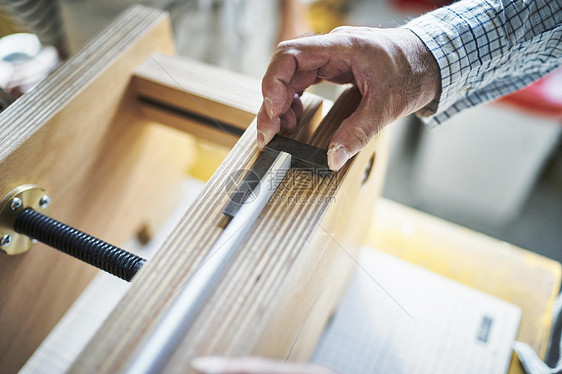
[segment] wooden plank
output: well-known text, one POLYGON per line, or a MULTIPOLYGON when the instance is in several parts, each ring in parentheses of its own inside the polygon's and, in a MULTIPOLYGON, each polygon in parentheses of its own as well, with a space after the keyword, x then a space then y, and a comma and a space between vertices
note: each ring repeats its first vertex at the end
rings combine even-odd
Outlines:
MULTIPOLYGON (((240 355, 259 354, 273 357, 301 359, 308 357, 324 325, 336 304, 354 265, 353 258, 369 223, 370 206, 379 194, 384 174, 386 137, 381 134, 370 146, 332 178, 318 178, 307 172, 293 170, 290 177, 285 179, 272 200, 266 207, 225 277, 180 345, 166 368, 166 372, 189 372, 189 362, 193 357, 204 354, 240 355), (371 173, 364 182, 364 172, 374 152, 378 152, 371 173)), ((70 372, 93 373, 122 371, 143 338, 174 299, 178 291, 198 266, 222 230, 218 224, 228 197, 225 190, 229 175, 241 169, 248 169, 257 157, 255 121, 246 131, 164 245, 135 278, 131 288, 74 364, 70 372)), ((340 122, 334 121, 354 110, 359 98, 357 91, 350 91, 334 104, 331 115, 319 126, 315 137, 317 144, 324 143, 340 122)))
MULTIPOLYGON (((154 51, 173 52, 170 25, 166 13, 137 5, 123 14, 99 36, 31 91, 25 94, 0 115, 0 192, 2 196, 20 184, 33 183, 44 187, 51 197, 54 217, 114 243, 119 243, 130 237, 161 204, 162 197, 172 196, 189 162, 187 139, 171 129, 159 126, 141 117, 137 107, 135 94, 130 84, 132 72, 154 51)), ((17 256, 0 255, 0 332, 0 373, 16 372, 73 302, 96 272, 93 268, 57 251, 41 245, 36 245, 27 253, 17 256)))
POLYGON ((141 107, 148 118, 189 133, 195 134, 200 138, 232 147, 254 118, 261 104, 260 80, 198 62, 190 59, 160 54, 154 54, 135 70, 133 83, 141 100, 141 107), (211 120, 209 125, 203 124, 192 116, 211 120))
MULTIPOLYGON (((522 311, 522 318, 517 340, 527 343, 544 358, 552 322, 552 310, 555 299, 559 292, 562 274, 561 264, 555 261, 496 239, 484 235, 385 199, 381 199, 376 206, 374 224, 370 229, 368 241, 369 245, 424 267, 430 270, 495 296, 519 306, 522 311)), ((511 374, 523 372, 516 358, 513 358, 510 370, 511 374)))

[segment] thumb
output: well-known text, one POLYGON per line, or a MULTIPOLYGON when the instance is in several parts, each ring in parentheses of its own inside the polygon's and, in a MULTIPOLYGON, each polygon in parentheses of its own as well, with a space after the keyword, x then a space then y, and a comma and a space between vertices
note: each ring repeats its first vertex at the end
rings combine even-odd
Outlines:
POLYGON ((356 111, 352 115, 342 122, 339 128, 332 137, 328 151, 328 165, 331 170, 337 171, 352 157, 367 145, 372 138, 382 129, 384 125, 372 106, 368 104, 367 100, 364 97, 356 111))

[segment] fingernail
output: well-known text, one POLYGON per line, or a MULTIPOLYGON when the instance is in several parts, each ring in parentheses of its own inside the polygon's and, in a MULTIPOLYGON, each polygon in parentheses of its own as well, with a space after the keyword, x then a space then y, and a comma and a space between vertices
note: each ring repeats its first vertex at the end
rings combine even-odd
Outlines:
POLYGON ((227 368, 227 364, 224 358, 217 356, 207 356, 201 357, 196 358, 191 361, 191 365, 193 369, 199 372, 209 374, 217 374, 225 372, 227 368))
POLYGON ((259 130, 257 132, 257 146, 260 150, 264 148, 265 144, 265 138, 263 133, 259 130))
POLYGON ((328 164, 330 169, 334 171, 338 171, 346 162, 349 158, 349 155, 342 145, 333 145, 328 151, 328 164))
POLYGON ((273 119, 274 117, 274 111, 273 102, 270 98, 266 97, 264 99, 264 103, 267 115, 268 115, 270 119, 273 119))

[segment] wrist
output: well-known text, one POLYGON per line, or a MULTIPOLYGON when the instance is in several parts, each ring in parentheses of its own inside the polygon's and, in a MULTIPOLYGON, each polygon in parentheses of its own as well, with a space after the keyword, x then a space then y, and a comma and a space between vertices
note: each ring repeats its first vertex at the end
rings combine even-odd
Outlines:
POLYGON ((434 111, 437 107, 441 94, 441 75, 439 66, 435 58, 431 52, 421 39, 412 31, 408 29, 395 29, 400 31, 400 47, 402 54, 405 58, 406 67, 404 69, 408 75, 409 86, 407 90, 412 101, 411 106, 408 111, 411 113, 423 109, 427 109, 434 111))

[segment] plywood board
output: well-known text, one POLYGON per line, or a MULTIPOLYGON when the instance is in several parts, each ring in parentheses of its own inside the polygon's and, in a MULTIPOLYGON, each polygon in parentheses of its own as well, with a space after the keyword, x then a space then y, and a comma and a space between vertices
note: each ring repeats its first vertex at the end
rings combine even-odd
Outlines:
MULTIPOLYGON (((119 244, 136 232, 143 224, 145 218, 159 206, 159 196, 172 196, 189 161, 187 139, 171 129, 159 126, 141 117, 130 82, 132 73, 152 52, 173 52, 170 24, 164 12, 136 5, 124 13, 100 35, 43 81, 0 114, 0 197, 21 184, 31 183, 43 186, 51 197, 54 217, 110 242, 119 244)), ((73 258, 42 245, 35 245, 28 253, 16 256, 0 255, 0 373, 13 373, 17 371, 96 273, 95 269, 73 258)))
MULTIPOLYGON (((372 205, 380 190, 385 168, 385 136, 381 135, 363 152, 331 179, 320 179, 307 172, 297 171, 282 183, 273 200, 267 205, 230 269, 169 362, 165 372, 187 372, 191 358, 204 354, 241 355, 256 354, 280 358, 307 359, 324 325, 337 302, 351 271, 355 265, 354 256, 368 225, 372 205), (375 164, 370 175, 364 173, 375 152, 375 164)), ((248 169, 258 156, 255 121, 246 131, 161 249, 133 281, 132 287, 74 364, 71 372, 92 373, 123 371, 128 360, 202 260, 222 229, 219 224, 228 196, 225 192, 228 176, 240 169, 248 169)), ((317 145, 327 144, 326 140, 339 124, 338 120, 355 110, 359 97, 357 91, 349 91, 336 103, 324 123, 320 124, 314 138, 317 145)))

